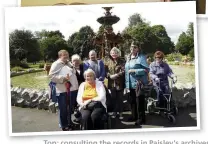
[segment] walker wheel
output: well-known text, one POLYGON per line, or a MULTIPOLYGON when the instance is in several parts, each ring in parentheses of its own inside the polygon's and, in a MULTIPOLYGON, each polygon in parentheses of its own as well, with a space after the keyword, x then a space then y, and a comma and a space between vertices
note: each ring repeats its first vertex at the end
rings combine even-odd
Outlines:
POLYGON ((176 123, 176 120, 174 116, 173 115, 169 115, 167 116, 169 121, 174 124, 176 123))
POLYGON ((178 115, 178 108, 176 106, 173 110, 173 114, 176 115, 178 115))

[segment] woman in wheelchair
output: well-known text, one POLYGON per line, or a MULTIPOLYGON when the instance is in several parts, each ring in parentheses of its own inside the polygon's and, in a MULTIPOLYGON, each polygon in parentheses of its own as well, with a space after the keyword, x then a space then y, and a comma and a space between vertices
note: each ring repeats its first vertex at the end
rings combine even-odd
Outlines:
POLYGON ((168 78, 169 76, 172 80, 173 79, 174 84, 177 80, 177 78, 174 74, 172 70, 169 66, 168 64, 163 61, 164 57, 164 53, 160 51, 156 51, 154 55, 155 61, 150 64, 150 77, 153 83, 155 90, 157 94, 157 103, 159 107, 164 107, 165 103, 164 105, 165 99, 164 101, 163 94, 171 93, 170 92, 169 87, 169 83, 168 78))
POLYGON ((77 102, 80 107, 79 108, 81 115, 81 123, 82 129, 89 130, 103 129, 104 125, 103 121, 102 120, 103 115, 106 113, 106 92, 103 83, 97 80, 96 79, 94 71, 90 69, 89 69, 84 72, 85 82, 81 83, 80 87, 79 88, 77 98, 77 102))

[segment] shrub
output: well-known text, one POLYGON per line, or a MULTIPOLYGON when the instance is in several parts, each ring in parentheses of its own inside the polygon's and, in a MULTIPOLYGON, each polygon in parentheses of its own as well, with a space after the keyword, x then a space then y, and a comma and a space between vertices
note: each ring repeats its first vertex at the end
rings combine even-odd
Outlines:
POLYGON ((30 68, 28 64, 25 62, 21 62, 21 64, 19 66, 23 68, 30 68))
POLYGON ((189 55, 191 58, 192 61, 194 58, 194 48, 189 51, 189 55))
POLYGON ((39 64, 39 68, 44 68, 44 64, 40 63, 42 64, 39 64))
POLYGON ((24 69, 18 66, 14 67, 10 70, 13 71, 17 72, 24 71, 24 69))
POLYGON ((28 64, 26 62, 22 62, 18 60, 11 60, 10 62, 10 66, 13 67, 17 67, 26 68, 30 68, 28 64))
POLYGON ((182 54, 178 53, 174 53, 166 55, 165 59, 167 59, 169 61, 174 61, 178 59, 182 60, 180 59, 182 59, 182 54))
POLYGON ((11 68, 16 66, 20 66, 21 62, 22 61, 16 60, 10 60, 10 64, 11 68))

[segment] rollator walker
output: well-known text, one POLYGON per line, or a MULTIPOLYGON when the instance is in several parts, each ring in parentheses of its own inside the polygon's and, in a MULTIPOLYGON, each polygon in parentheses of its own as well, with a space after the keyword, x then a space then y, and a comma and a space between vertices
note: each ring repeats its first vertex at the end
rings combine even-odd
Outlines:
POLYGON ((151 94, 147 99, 147 110, 149 114, 157 113, 158 112, 168 118, 169 121, 173 123, 176 123, 176 119, 175 117, 178 113, 178 109, 173 99, 172 100, 173 94, 172 90, 174 85, 176 82, 175 83, 172 79, 171 81, 168 94, 167 92, 166 94, 161 88, 161 85, 163 82, 160 78, 159 82, 152 82, 154 83, 153 86, 154 90, 156 90, 156 98, 151 94), (163 106, 159 105, 160 101, 161 103, 161 98, 163 101, 163 106), (159 101, 158 99, 159 97, 159 101))

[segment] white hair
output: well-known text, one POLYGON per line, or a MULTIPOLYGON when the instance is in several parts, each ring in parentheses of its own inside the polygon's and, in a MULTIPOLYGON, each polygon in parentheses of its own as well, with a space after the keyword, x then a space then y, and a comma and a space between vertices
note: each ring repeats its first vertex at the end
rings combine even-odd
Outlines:
POLYGON ((96 78, 95 73, 92 69, 87 69, 84 73, 84 77, 86 80, 86 75, 91 73, 92 75, 93 73, 94 78, 96 78))
POLYGON ((89 53, 89 55, 90 55, 94 53, 96 55, 97 54, 95 50, 91 50, 89 53))
POLYGON ((117 56, 121 56, 121 52, 117 47, 113 47, 110 52, 110 54, 113 52, 115 52, 119 55, 117 56))
POLYGON ((75 55, 72 55, 71 59, 72 61, 77 60, 79 60, 80 62, 81 59, 79 55, 77 54, 73 54, 75 55))

